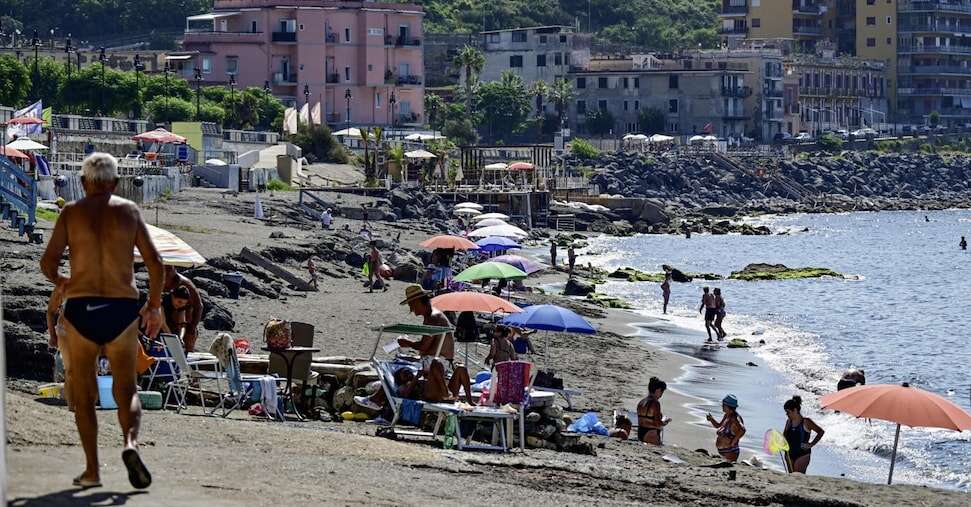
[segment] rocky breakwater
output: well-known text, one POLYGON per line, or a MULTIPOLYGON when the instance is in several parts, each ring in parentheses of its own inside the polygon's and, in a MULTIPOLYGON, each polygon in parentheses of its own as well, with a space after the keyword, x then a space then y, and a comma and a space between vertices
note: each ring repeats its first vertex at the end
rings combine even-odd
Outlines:
POLYGON ((846 277, 842 274, 826 268, 805 267, 801 268, 790 268, 781 264, 772 265, 768 264, 755 263, 747 265, 740 271, 733 272, 729 275, 728 279, 747 281, 776 280, 785 280, 828 277, 844 278, 846 277))

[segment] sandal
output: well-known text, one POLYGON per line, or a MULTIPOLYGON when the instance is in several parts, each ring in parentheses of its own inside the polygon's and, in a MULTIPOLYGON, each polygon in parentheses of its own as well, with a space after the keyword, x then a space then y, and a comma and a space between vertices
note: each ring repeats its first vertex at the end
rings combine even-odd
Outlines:
POLYGON ((84 489, 97 487, 101 487, 102 483, 98 480, 85 479, 82 474, 74 478, 72 482, 73 485, 84 489))
POLYGON ((152 479, 151 475, 142 461, 138 453, 135 449, 125 449, 122 454, 122 459, 128 471, 128 475, 131 485, 137 489, 143 489, 147 488, 151 485, 152 479))

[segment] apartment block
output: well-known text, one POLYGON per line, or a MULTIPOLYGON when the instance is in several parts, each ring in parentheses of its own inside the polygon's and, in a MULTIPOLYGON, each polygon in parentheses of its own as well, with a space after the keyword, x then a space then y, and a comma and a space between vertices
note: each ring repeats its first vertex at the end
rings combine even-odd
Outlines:
POLYGON ((719 32, 724 43, 730 47, 735 47, 740 40, 783 39, 791 39, 802 50, 811 52, 815 49, 817 42, 826 38, 833 38, 836 14, 830 9, 833 0, 723 0, 719 18, 719 32))
POLYGON ((416 4, 331 0, 214 0, 213 12, 188 17, 183 46, 186 51, 196 52, 194 68, 200 68, 203 84, 225 84, 232 79, 241 87, 268 85, 272 93, 291 105, 320 104, 327 123, 338 125, 398 125, 421 124, 424 112, 423 8, 416 4))
POLYGON ((589 132, 586 122, 588 115, 597 110, 607 110, 614 120, 614 135, 643 131, 639 123, 642 112, 651 109, 659 110, 665 115, 665 131, 670 134, 689 135, 708 131, 722 138, 752 137, 769 139, 781 129, 783 121, 782 53, 723 51, 698 51, 677 55, 636 55, 620 58, 592 58, 583 69, 575 68, 568 75, 573 84, 575 96, 569 107, 570 127, 582 135, 589 132))

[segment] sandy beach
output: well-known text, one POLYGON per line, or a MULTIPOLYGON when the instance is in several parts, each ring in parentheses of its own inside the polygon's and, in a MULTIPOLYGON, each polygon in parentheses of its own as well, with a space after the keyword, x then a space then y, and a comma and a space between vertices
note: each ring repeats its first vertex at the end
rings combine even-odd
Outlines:
MULTIPOLYGON (((714 451, 713 432, 689 422, 698 418, 686 408, 697 401, 671 388, 663 399, 665 415, 675 420, 666 431, 664 448, 590 437, 596 457, 541 449, 503 454, 445 451, 428 444, 405 443, 374 437, 376 426, 363 423, 286 422, 270 423, 236 412, 228 420, 201 416, 197 406, 182 414, 165 411, 146 412, 143 421, 144 456, 156 479, 149 492, 132 492, 117 455, 120 436, 114 411, 99 411, 103 488, 77 493, 69 481, 81 468, 82 456, 72 418, 66 408, 40 403, 34 394, 37 382, 13 381, 7 391, 8 461, 11 505, 69 505, 99 502, 132 505, 459 504, 534 503, 540 504, 771 505, 967 505, 967 494, 916 486, 881 486, 831 478, 791 476, 738 464, 736 481, 729 481, 727 470, 710 467, 721 461, 697 450, 714 451)), ((235 337, 245 337, 259 347, 264 322, 271 316, 313 324, 320 356, 368 357, 375 343, 374 325, 417 321, 400 302, 406 283, 392 282, 387 292, 368 293, 358 270, 337 259, 316 260, 321 275, 319 292, 280 291, 277 298, 259 297, 245 290, 240 300, 213 298, 233 313, 235 337)), ((637 335, 636 323, 649 324, 656 318, 571 300, 567 303, 589 318, 601 331, 594 335, 550 333, 552 364, 568 386, 582 389, 570 417, 594 410, 607 423, 614 408, 632 408, 646 393, 647 380, 653 375, 671 381, 681 376, 691 357, 650 346, 637 335)), ((254 195, 227 196, 214 190, 192 189, 144 210, 147 221, 174 232, 209 259, 235 255, 243 248, 310 249, 336 232, 307 227, 292 217, 295 192, 262 197, 268 219, 261 221, 251 218, 254 195)), ((0 241, 5 311, 13 293, 23 294, 49 289, 36 268, 42 246, 23 244, 4 229, 0 241)), ((371 223, 374 234, 401 250, 416 250, 418 242, 438 232, 433 224, 419 219, 371 223)), ((566 274, 552 273, 526 280, 532 286, 565 281, 566 274)), ((307 278, 300 262, 286 259, 276 261, 295 275, 307 278)), ((198 349, 206 350, 216 332, 201 331, 198 349)), ((334 226, 358 230, 360 222, 337 217, 334 226)), ((343 195, 345 206, 366 199, 343 195)), ((481 360, 487 350, 481 345, 472 352, 481 360)), ((549 300, 551 296, 534 296, 534 301, 549 300)))

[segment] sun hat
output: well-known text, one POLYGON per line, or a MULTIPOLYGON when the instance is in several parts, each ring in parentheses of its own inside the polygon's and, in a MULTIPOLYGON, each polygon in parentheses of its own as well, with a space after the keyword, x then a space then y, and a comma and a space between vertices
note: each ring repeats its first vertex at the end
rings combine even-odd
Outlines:
POLYGON ((406 298, 400 302, 400 305, 405 305, 412 301, 422 297, 430 297, 431 293, 422 288, 421 285, 415 284, 411 284, 406 288, 405 293, 406 298))
POLYGON ((723 404, 734 409, 738 407, 738 400, 734 394, 728 394, 722 401, 723 404))

